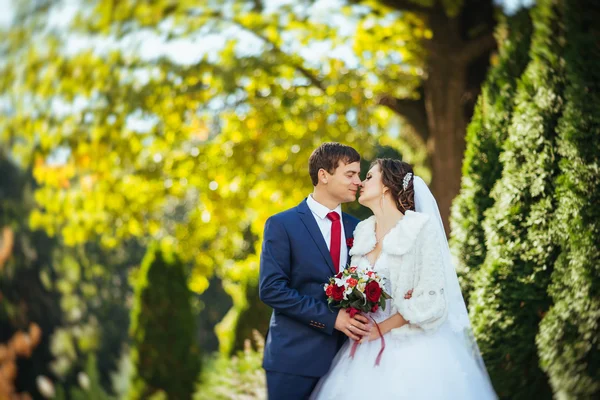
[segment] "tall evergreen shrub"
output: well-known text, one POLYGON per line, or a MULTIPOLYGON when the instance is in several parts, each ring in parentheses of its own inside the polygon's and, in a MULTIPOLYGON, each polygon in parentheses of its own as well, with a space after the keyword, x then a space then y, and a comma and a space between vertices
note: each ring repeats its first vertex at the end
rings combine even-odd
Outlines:
POLYGON ((560 54, 562 40, 562 16, 554 0, 540 0, 531 13, 534 27, 530 52, 531 61, 518 84, 514 114, 500 160, 503 165, 502 176, 492 190, 494 205, 485 212, 486 260, 474 280, 474 288, 471 295, 470 310, 474 331, 496 390, 502 398, 512 399, 551 398, 551 392, 547 375, 540 369, 535 340, 540 322, 552 303, 547 291, 553 266, 558 256, 558 247, 549 233, 549 225, 555 212, 554 183, 558 173, 556 149, 557 126, 563 105, 563 65, 560 54))
POLYGON ((496 36, 499 46, 497 63, 491 68, 477 103, 473 118, 467 130, 465 155, 463 163, 461 191, 453 203, 451 223, 452 229, 451 248, 457 262, 457 269, 464 297, 467 301, 472 287, 472 274, 479 269, 485 259, 485 239, 483 226, 484 212, 493 205, 494 200, 490 195, 493 186, 501 176, 502 168, 499 158, 503 143, 506 139, 514 105, 517 82, 528 63, 532 28, 531 19, 527 10, 523 10, 514 16, 505 19, 498 25, 496 36))
POLYGON ((191 293, 188 288, 184 265, 174 254, 163 250, 156 244, 149 248, 143 261, 135 287, 135 296, 131 319, 130 334, 132 338, 132 361, 134 366, 129 395, 129 399, 145 399, 162 393, 169 399, 184 400, 191 399, 200 368, 200 353, 197 345, 195 316, 190 303, 191 293))
POLYGON ((566 74, 565 110, 558 127, 558 153, 561 157, 560 172, 556 185, 557 208, 553 230, 553 235, 561 246, 561 253, 555 265, 550 290, 554 304, 541 323, 537 341, 543 369, 548 373, 556 399, 600 399, 600 120, 600 2, 588 0, 563 0, 565 28, 565 47, 564 58, 566 74))

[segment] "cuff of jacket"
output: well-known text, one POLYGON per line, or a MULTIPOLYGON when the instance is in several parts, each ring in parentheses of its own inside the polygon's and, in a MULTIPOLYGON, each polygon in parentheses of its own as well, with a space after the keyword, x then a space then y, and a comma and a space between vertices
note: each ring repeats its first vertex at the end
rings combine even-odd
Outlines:
POLYGON ((337 317, 337 313, 332 312, 331 314, 317 317, 319 318, 312 319, 308 321, 309 326, 321 332, 331 335, 333 334, 335 323, 337 317))
POLYGON ((443 295, 430 296, 427 300, 417 298, 407 299, 403 299, 395 305, 401 315, 408 321, 410 326, 420 328, 421 331, 434 330, 438 328, 446 319, 447 313, 445 299, 443 295))

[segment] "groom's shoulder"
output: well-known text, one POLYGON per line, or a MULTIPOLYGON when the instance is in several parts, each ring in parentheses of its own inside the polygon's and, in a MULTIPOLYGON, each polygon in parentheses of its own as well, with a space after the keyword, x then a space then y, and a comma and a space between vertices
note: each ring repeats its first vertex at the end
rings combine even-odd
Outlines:
POLYGON ((280 212, 275 214, 270 217, 269 216, 269 220, 274 220, 280 222, 286 222, 298 218, 298 207, 300 206, 296 206, 289 209, 280 212))

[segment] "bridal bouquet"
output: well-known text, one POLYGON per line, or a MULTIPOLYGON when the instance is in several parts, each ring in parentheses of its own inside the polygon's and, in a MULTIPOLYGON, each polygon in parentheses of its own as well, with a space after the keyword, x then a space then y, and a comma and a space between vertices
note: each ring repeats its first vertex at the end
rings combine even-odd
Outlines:
MULTIPOLYGON (((363 313, 376 312, 380 307, 385 311, 386 300, 392 298, 389 294, 385 292, 383 288, 384 278, 380 276, 373 270, 369 268, 360 268, 352 266, 330 278, 328 283, 323 286, 327 297, 328 304, 344 309, 353 317, 358 313, 363 313)), ((371 318, 378 330, 382 344, 381 349, 377 357, 375 365, 379 365, 382 354, 385 348, 385 341, 377 323, 371 316, 371 318)), ((349 355, 353 358, 359 344, 355 340, 349 355)))
POLYGON ((336 306, 344 309, 351 314, 351 317, 360 312, 368 313, 377 311, 380 306, 385 311, 386 300, 392 297, 383 290, 383 282, 384 278, 371 269, 363 268, 352 266, 340 272, 329 279, 329 283, 325 284, 324 288, 327 298, 328 304, 336 306))

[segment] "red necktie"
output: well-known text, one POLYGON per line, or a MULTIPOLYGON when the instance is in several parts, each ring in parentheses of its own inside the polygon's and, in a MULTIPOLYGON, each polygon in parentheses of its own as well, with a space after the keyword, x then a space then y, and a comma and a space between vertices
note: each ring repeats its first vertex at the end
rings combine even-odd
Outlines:
POLYGON ((331 212, 326 215, 332 222, 331 234, 330 245, 330 252, 336 273, 339 272, 340 257, 341 247, 341 228, 340 217, 337 212, 331 212))

